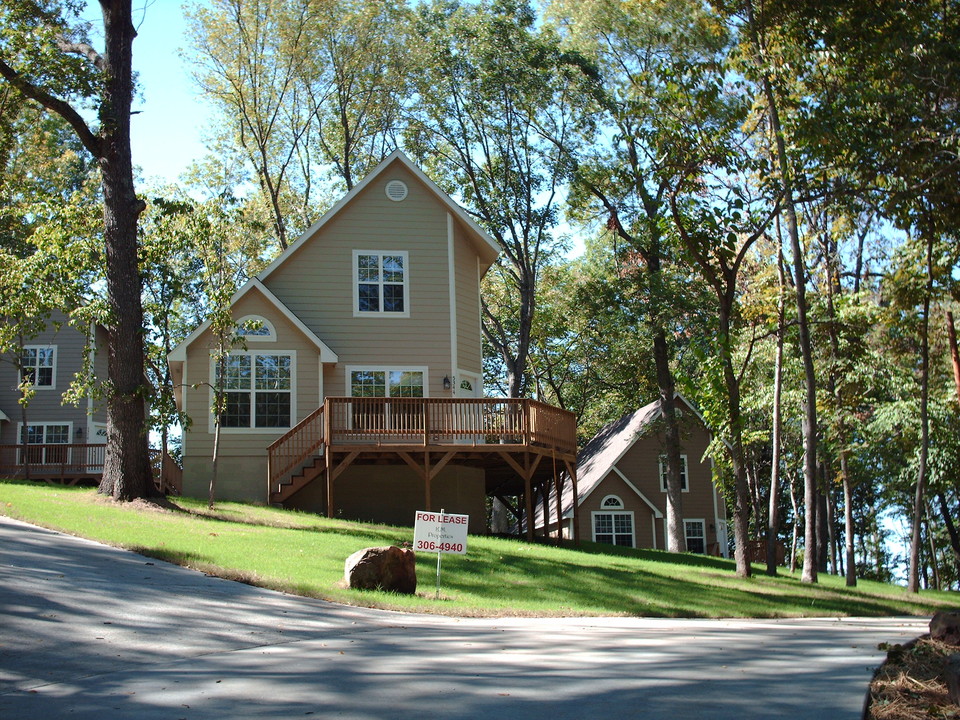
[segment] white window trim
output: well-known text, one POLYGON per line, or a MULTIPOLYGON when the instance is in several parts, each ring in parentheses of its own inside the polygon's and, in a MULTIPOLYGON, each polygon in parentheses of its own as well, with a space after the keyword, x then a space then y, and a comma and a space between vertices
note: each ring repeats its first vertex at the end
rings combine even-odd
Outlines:
MULTIPOLYGON (((220 433, 225 434, 282 434, 288 431, 298 422, 297 407, 297 355, 295 350, 255 349, 257 350, 232 350, 229 355, 278 355, 291 356, 291 380, 290 425, 283 427, 251 427, 247 428, 220 426, 220 433)), ((216 376, 216 363, 214 358, 211 354, 209 366, 209 377, 211 381, 208 396, 208 408, 212 408, 214 396, 213 381, 216 376)), ((208 430, 212 435, 215 431, 214 415, 211 410, 208 414, 208 430)))
MULTIPOLYGON (((74 444, 74 425, 72 421, 66 421, 62 422, 52 421, 48 422, 45 421, 41 422, 26 422, 27 426, 44 426, 44 437, 46 437, 46 428, 49 426, 67 426, 67 443, 29 443, 30 446, 43 445, 63 445, 68 446, 74 444)), ((23 430, 24 424, 18 421, 16 438, 18 447, 16 455, 19 464, 23 464, 23 458, 21 454, 23 430)), ((36 463, 30 463, 35 465, 50 464, 60 464, 58 463, 46 463, 46 456, 43 461, 36 463)))
MULTIPOLYGON (((68 428, 68 442, 65 444, 73 444, 73 439, 74 425, 72 421, 45 421, 35 422, 29 421, 25 424, 28 426, 43 426, 45 429, 49 426, 61 426, 66 425, 68 428)), ((21 443, 20 438, 21 440, 24 424, 23 422, 18 422, 17 427, 17 433, 16 437, 19 445, 21 443)), ((46 430, 44 430, 44 434, 46 434, 46 430)))
POLYGON ((619 496, 612 494, 607 494, 601 501, 600 506, 601 510, 605 510, 609 509, 616 510, 624 510, 625 506, 622 500, 619 496), (608 500, 615 500, 617 504, 615 505, 607 506, 606 504, 608 500))
POLYGON ((707 526, 704 518, 683 518, 685 546, 686 546, 689 537, 686 531, 686 523, 700 523, 702 530, 702 535, 698 537, 702 538, 704 547, 704 554, 706 554, 707 546, 707 526))
POLYGON ((242 338, 246 343, 255 342, 277 342, 277 335, 275 327, 271 321, 264 317, 256 314, 251 314, 243 317, 236 321, 237 327, 237 335, 242 338), (239 331, 241 326, 245 323, 251 321, 260 323, 262 327, 268 330, 268 335, 255 335, 245 334, 239 331))
MULTIPOLYGON (((351 380, 353 372, 420 372, 423 376, 423 382, 424 398, 430 397, 429 388, 429 372, 427 366, 390 366, 368 365, 352 365, 345 368, 345 388, 344 397, 351 397, 352 384, 351 380)), ((387 391, 389 391, 389 384, 387 381, 386 386, 387 391)))
MULTIPOLYGON (((595 510, 591 511, 591 524, 592 538, 593 542, 599 542, 597 539, 597 530, 596 519, 598 515, 629 515, 631 522, 631 543, 630 547, 637 548, 636 537, 636 523, 633 511, 621 510, 614 510, 595 510)), ((621 546, 614 545, 617 547, 625 547, 621 546)), ((616 535, 617 533, 611 533, 616 535)))
MULTIPOLYGON (((57 385, 57 369, 59 352, 57 345, 47 344, 39 344, 41 345, 31 344, 22 346, 22 351, 31 350, 53 350, 52 376, 50 385, 40 385, 32 384, 31 388, 37 391, 55 390, 57 385)), ((22 367, 19 372, 24 372, 22 367)), ((36 423, 27 423, 31 425, 36 423)))
MULTIPOLYGON (((351 280, 353 317, 410 318, 410 272, 409 253, 405 251, 377 250, 352 250, 352 271, 351 280), (376 255, 382 257, 386 255, 401 256, 403 260, 404 270, 403 288, 404 308, 403 312, 396 312, 380 310, 376 311, 359 311, 359 271, 358 258, 362 255, 376 255)), ((381 294, 381 309, 383 306, 383 299, 381 294)))
MULTIPOLYGON (((666 460, 664 456, 660 456, 658 461, 659 469, 659 479, 660 489, 662 493, 667 493, 666 482, 666 460)), ((681 454, 681 463, 684 468, 684 472, 686 479, 686 487, 682 487, 681 493, 689 493, 691 484, 690 472, 688 458, 687 454, 681 454)))

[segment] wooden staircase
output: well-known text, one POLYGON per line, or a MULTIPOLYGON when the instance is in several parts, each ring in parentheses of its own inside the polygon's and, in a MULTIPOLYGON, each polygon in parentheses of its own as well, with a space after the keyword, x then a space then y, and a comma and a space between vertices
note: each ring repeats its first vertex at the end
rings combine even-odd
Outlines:
POLYGON ((326 468, 325 459, 325 421, 324 406, 321 406, 268 447, 268 502, 272 504, 282 503, 322 474, 326 468))
POLYGON ((322 475, 326 468, 324 448, 322 444, 317 450, 317 454, 310 459, 295 473, 285 476, 271 487, 270 504, 281 504, 304 487, 322 475))

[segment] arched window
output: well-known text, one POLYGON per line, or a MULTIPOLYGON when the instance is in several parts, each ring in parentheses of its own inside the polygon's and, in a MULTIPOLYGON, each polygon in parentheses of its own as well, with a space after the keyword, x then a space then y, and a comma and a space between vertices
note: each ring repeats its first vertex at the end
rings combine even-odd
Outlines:
POLYGON ((623 509, 624 505, 621 499, 615 495, 608 495, 602 500, 601 507, 608 509, 623 509))
POLYGON ((237 321, 237 326, 236 333, 247 341, 266 342, 275 342, 277 338, 274 326, 270 321, 263 317, 258 315, 247 315, 237 321))

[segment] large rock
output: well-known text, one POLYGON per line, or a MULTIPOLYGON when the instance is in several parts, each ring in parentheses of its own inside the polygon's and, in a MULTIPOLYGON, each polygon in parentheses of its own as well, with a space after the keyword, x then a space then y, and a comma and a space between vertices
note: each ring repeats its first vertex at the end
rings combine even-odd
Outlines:
POLYGON ((415 554, 412 550, 392 546, 366 548, 352 554, 345 562, 344 580, 352 589, 376 589, 406 594, 415 594, 417 584, 415 558, 415 554))
POLYGON ((953 645, 960 645, 960 610, 937 612, 933 617, 930 623, 930 635, 932 639, 953 645))

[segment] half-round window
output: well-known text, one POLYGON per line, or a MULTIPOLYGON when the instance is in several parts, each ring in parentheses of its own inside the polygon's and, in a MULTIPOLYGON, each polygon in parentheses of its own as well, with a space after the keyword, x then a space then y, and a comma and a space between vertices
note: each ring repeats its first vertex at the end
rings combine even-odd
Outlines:
POLYGON ((274 326, 270 321, 263 317, 258 315, 249 315, 243 317, 237 321, 237 325, 236 334, 247 341, 270 342, 276 341, 276 332, 274 326))
POLYGON ((607 495, 603 500, 600 507, 607 509, 623 509, 624 505, 622 501, 618 496, 612 495, 607 495))

